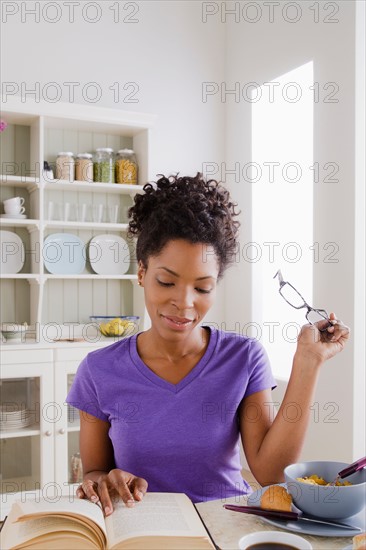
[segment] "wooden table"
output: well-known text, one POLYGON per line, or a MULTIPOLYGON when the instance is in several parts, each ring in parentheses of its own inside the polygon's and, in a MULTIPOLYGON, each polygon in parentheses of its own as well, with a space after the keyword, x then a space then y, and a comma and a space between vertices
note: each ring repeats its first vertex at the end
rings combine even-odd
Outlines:
MULTIPOLYGON (((230 511, 223 508, 223 504, 247 505, 245 496, 239 498, 235 497, 223 500, 215 500, 202 503, 196 504, 197 508, 211 535, 220 550, 238 550, 238 540, 244 535, 260 531, 280 531, 282 530, 267 523, 261 518, 257 516, 230 511)), ((302 536, 309 541, 314 550, 324 550, 343 549, 352 543, 352 537, 322 537, 295 533, 302 536)))

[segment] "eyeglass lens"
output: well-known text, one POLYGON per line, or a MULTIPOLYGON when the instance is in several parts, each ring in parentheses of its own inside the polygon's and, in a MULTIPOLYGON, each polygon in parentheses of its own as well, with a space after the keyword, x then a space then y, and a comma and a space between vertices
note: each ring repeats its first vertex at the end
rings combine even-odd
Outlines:
POLYGON ((324 321, 324 319, 328 320, 328 317, 324 314, 326 313, 322 313, 316 310, 309 310, 306 316, 306 317, 309 322, 309 323, 313 324, 319 321, 324 321))
POLYGON ((285 298, 286 301, 296 308, 300 308, 304 306, 305 304, 303 299, 299 293, 290 285, 290 284, 286 283, 281 287, 280 291, 281 295, 285 298))

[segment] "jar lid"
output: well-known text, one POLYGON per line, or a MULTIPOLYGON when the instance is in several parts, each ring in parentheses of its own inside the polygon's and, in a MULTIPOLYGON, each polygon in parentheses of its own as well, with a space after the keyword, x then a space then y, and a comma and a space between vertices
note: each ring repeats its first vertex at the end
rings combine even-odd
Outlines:
POLYGON ((77 158, 81 158, 90 159, 92 158, 92 154, 86 153, 79 153, 77 156, 77 158))
POLYGON ((58 156, 73 156, 73 153, 71 152, 60 152, 59 151, 58 156))
POLYGON ((111 148, 97 148, 96 151, 99 152, 113 153, 113 149, 111 148))
POLYGON ((126 148, 124 149, 122 149, 118 151, 118 154, 134 154, 134 150, 126 148))

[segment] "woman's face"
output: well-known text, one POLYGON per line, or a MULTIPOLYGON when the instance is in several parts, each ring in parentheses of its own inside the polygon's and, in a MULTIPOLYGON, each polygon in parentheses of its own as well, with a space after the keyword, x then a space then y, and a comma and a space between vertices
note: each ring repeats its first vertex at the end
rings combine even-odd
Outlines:
POLYGON ((187 337, 202 320, 214 302, 219 269, 218 260, 212 246, 200 243, 194 244, 184 240, 170 240, 157 256, 149 256, 147 267, 139 266, 138 278, 144 288, 146 308, 151 319, 153 329, 157 330, 162 337, 169 339, 187 337))

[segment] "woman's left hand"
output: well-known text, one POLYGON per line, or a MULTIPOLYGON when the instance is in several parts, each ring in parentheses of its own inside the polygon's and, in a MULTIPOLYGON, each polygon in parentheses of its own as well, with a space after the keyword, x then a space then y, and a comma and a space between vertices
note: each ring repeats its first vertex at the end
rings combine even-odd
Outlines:
POLYGON ((312 325, 308 324, 303 326, 298 337, 297 348, 296 352, 304 356, 313 358, 322 363, 331 358, 341 351, 342 351, 350 336, 350 329, 342 323, 342 321, 336 319, 336 315, 332 312, 329 317, 333 325, 329 327, 324 331, 318 330, 326 327, 329 322, 325 320, 312 325))

